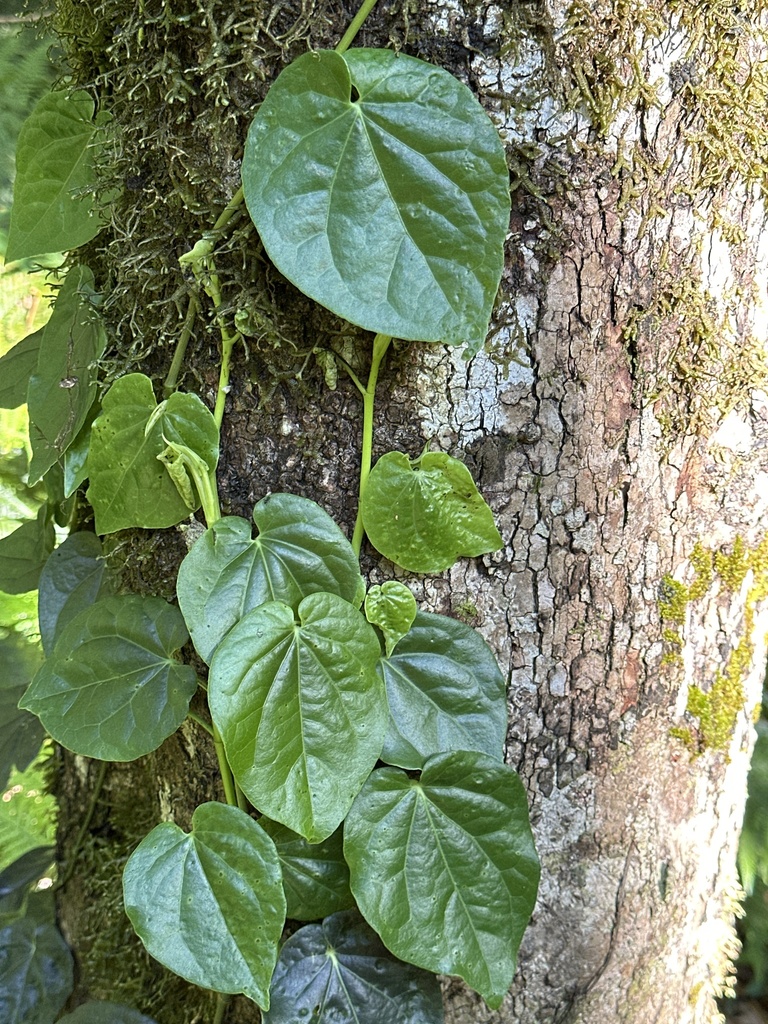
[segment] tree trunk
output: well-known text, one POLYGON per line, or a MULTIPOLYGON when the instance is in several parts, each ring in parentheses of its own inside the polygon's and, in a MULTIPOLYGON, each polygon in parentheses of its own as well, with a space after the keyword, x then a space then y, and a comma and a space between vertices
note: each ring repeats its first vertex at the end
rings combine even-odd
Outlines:
MULTIPOLYGON (((702 1024, 719 1019, 715 1000, 728 985, 738 887, 734 861, 765 656, 768 583, 768 409, 765 338, 768 253, 761 241, 768 170, 765 122, 767 3, 533 0, 513 6, 476 0, 380 1, 356 44, 395 47, 448 68, 475 91, 503 133, 512 174, 513 210, 502 289, 486 347, 471 363, 444 347, 410 344, 391 353, 380 380, 374 456, 394 447, 417 456, 426 442, 465 460, 495 513, 506 547, 438 576, 405 576, 425 609, 465 618, 482 631, 510 679, 507 757, 527 786, 543 876, 538 903, 521 951, 517 981, 498 1013, 453 979, 444 983, 450 1024, 702 1024)), ((163 380, 180 327, 188 282, 176 263, 238 187, 238 164, 251 110, 283 64, 308 46, 333 47, 355 10, 355 3, 210 0, 82 5, 59 0, 57 17, 77 84, 95 89, 116 120, 117 140, 103 187, 120 186, 109 233, 85 253, 107 295, 105 313, 113 338, 112 376, 137 367, 163 380)), ((355 514, 361 414, 356 390, 345 379, 329 391, 312 351, 345 337, 349 352, 370 352, 370 340, 305 300, 268 266, 252 229, 241 219, 218 257, 227 311, 249 325, 249 353, 238 355, 225 417, 219 482, 224 514, 244 514, 269 490, 312 496, 350 530, 355 514)), ((203 733, 189 723, 153 756, 108 769, 82 865, 61 896, 62 924, 78 955, 82 995, 130 1001, 165 1024, 211 1020, 211 1001, 148 961, 121 913, 118 875, 131 848, 160 817, 187 827, 195 804, 215 793, 216 761, 203 733)), ((127 588, 170 596, 185 542, 181 530, 120 535, 113 558, 127 588)), ((66 756, 61 783, 61 852, 66 859, 97 768, 66 756)), ((203 311, 185 362, 184 387, 211 399, 217 378, 216 333, 203 311)), ((392 577, 392 566, 364 548, 363 567, 372 583, 392 577)), ((242 999, 233 1001, 228 1024, 258 1021, 256 1008, 242 999)))

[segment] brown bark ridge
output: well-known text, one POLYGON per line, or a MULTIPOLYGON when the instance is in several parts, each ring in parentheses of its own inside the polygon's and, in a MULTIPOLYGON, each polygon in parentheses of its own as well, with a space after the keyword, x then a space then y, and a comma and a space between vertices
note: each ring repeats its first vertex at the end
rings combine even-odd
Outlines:
MULTIPOLYGON (((359 41, 394 46, 447 67, 473 88, 503 133, 512 173, 513 212, 503 284, 486 349, 469 363, 442 347, 410 346, 396 351, 381 375, 375 455, 395 446, 416 456, 426 441, 467 461, 496 516, 506 547, 432 578, 400 573, 427 609, 467 618, 491 643, 510 682, 507 757, 526 782, 543 870, 539 900, 521 951, 518 977, 501 1010, 492 1013, 457 981, 445 981, 447 1020, 454 1024, 703 1024, 718 1020, 716 997, 727 987, 738 888, 734 862, 768 631, 768 397, 765 391, 768 251, 761 239, 766 189, 766 4, 534 0, 516 5, 450 0, 380 3, 359 41)), ((249 110, 284 62, 308 44, 331 46, 348 17, 331 2, 266 4, 191 0, 134 11, 118 0, 98 2, 83 25, 76 3, 58 0, 58 17, 78 84, 96 88, 122 132, 110 172, 123 186, 110 239, 88 253, 106 288, 116 372, 137 365, 163 376, 187 284, 174 263, 232 191, 249 110)), ((360 338, 304 301, 265 266, 252 233, 240 223, 220 259, 231 311, 244 309, 252 324, 250 358, 237 364, 225 422, 220 483, 224 513, 244 514, 268 490, 289 490, 313 497, 349 527, 354 516, 360 413, 352 385, 324 389, 312 348, 357 344, 360 338)), ((153 757, 109 771, 85 862, 62 897, 62 922, 78 953, 81 986, 76 996, 124 997, 166 1024, 210 1019, 210 1003, 147 962, 119 916, 118 870, 149 823, 167 817, 186 827, 194 804, 212 793, 215 765, 202 734, 187 725, 153 757)), ((181 538, 172 532, 119 539, 127 586, 172 591, 181 538)), ((67 758, 62 781, 61 851, 66 855, 93 769, 67 758)), ((201 321, 187 363, 186 386, 208 397, 216 376, 215 336, 201 321)), ((390 577, 393 569, 367 550, 363 564, 373 583, 390 577)), ((236 999, 227 1019, 232 1024, 259 1019, 253 1007, 236 999)))

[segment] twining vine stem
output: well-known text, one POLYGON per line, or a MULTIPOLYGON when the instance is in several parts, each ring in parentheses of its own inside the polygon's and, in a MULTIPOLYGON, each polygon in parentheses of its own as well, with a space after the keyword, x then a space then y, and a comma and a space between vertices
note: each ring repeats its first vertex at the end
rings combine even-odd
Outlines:
POLYGON ((374 337, 372 357, 367 386, 363 392, 363 422, 358 511, 351 545, 359 558, 364 532, 361 510, 363 492, 371 469, 373 437, 373 418, 376 387, 380 365, 392 340, 390 336, 379 334, 374 337))

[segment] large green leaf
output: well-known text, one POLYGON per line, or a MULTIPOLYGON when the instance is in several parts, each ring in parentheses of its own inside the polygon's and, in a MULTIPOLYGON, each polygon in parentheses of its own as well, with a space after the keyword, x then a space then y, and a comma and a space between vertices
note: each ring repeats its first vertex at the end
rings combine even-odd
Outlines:
POLYGON ((319 844, 310 844, 302 837, 278 822, 262 817, 259 822, 275 844, 282 867, 282 874, 287 906, 287 916, 292 919, 312 921, 354 906, 354 901, 349 886, 349 870, 343 857, 342 830, 338 829, 329 837, 319 844))
POLYGON ((385 762, 408 769, 420 769, 429 756, 453 750, 479 751, 501 761, 507 721, 504 678, 490 649, 478 632, 462 622, 438 615, 419 612, 411 629, 397 644, 392 655, 379 663, 386 683, 391 720, 381 757, 385 762))
POLYGON ((99 598, 111 593, 111 587, 107 577, 101 543, 95 534, 87 532, 77 532, 69 536, 49 557, 41 573, 39 583, 38 612, 42 644, 47 656, 51 655, 59 635, 76 614, 88 608, 99 598))
POLYGON ((380 754, 387 717, 385 689, 376 669, 381 647, 372 628, 357 609, 334 594, 310 594, 299 603, 297 624, 290 606, 272 601, 248 613, 227 635, 213 655, 209 680, 209 704, 235 777, 255 807, 315 843, 324 840, 337 828, 380 754))
POLYGON ((412 340, 467 344, 475 351, 484 341, 503 266, 503 245, 509 222, 508 170, 498 133, 470 90, 446 71, 405 55, 386 50, 352 49, 342 55, 329 50, 302 55, 279 75, 254 119, 247 139, 242 174, 246 203, 268 253, 279 270, 301 290, 347 320, 373 331, 412 340))
POLYGON ((440 987, 435 977, 393 957, 355 911, 337 913, 318 924, 305 926, 289 938, 282 948, 272 982, 270 1011, 263 1015, 264 1024, 294 1024, 303 1020, 316 1024, 440 1024, 444 1020, 440 987))
POLYGON ((30 378, 36 369, 43 330, 42 328, 21 340, 0 359, 0 408, 13 409, 26 403, 30 378))
POLYGON ((39 510, 36 520, 25 522, 5 538, 0 539, 0 590, 8 594, 20 594, 36 589, 42 569, 55 544, 55 531, 48 507, 44 505, 39 510))
POLYGON ((426 453, 413 463, 401 452, 389 452, 380 458, 369 475, 362 497, 361 510, 364 528, 373 546, 383 555, 404 568, 417 572, 439 572, 453 565, 460 556, 472 557, 499 549, 503 543, 494 521, 492 512, 478 491, 469 471, 463 463, 444 453, 426 453))
POLYGON ((103 598, 74 617, 59 636, 54 651, 36 675, 20 705, 38 715, 51 736, 73 752, 110 761, 130 761, 154 750, 183 722, 198 682, 194 670, 176 660, 174 655, 189 638, 180 611, 159 598, 129 596, 103 598))
POLYGON ((495 1009, 499 1007, 515 973, 517 950, 535 903, 540 868, 533 844, 524 789, 514 770, 479 753, 457 752, 435 756, 426 763, 420 781, 395 768, 375 770, 357 798, 345 822, 344 851, 350 870, 352 891, 365 918, 396 956, 436 973, 459 975, 495 1009))
POLYGON ((0 1019, 5 1024, 52 1024, 73 989, 73 967, 71 953, 56 927, 49 924, 38 924, 26 917, 0 929, 0 1019))
POLYGON ((178 576, 177 591, 180 605, 198 653, 208 664, 216 648, 233 625, 249 611, 268 601, 277 600, 296 608, 304 597, 317 592, 333 593, 356 605, 360 604, 364 589, 357 558, 347 539, 329 515, 312 500, 290 494, 273 494, 259 501, 252 512, 259 532, 254 540, 248 520, 237 517, 225 517, 216 522, 196 543, 182 563, 178 576))
POLYGON ((17 143, 14 193, 6 255, 7 261, 74 249, 92 239, 102 227, 103 221, 95 207, 92 195, 82 193, 97 182, 94 168, 98 153, 98 134, 106 119, 102 116, 94 121, 94 102, 88 93, 81 91, 70 94, 60 91, 44 95, 22 127, 17 143))
POLYGON ((285 919, 285 901, 281 884, 280 863, 273 843, 260 826, 240 809, 213 802, 197 806, 192 818, 192 830, 188 835, 173 823, 165 822, 155 827, 129 858, 124 874, 124 897, 127 914, 150 954, 174 972, 201 987, 224 993, 243 993, 265 1010, 269 1005, 269 985, 277 955, 277 948, 285 919))
POLYGON ((98 1001, 91 1001, 80 1006, 71 1013, 59 1018, 58 1024, 155 1024, 154 1020, 130 1008, 110 1002, 98 1001))
POLYGON ((213 439, 206 416, 213 418, 201 401, 192 395, 175 396, 159 413, 150 379, 142 374, 131 374, 116 380, 103 399, 101 414, 93 422, 88 463, 90 482, 87 497, 94 509, 97 533, 104 534, 131 527, 159 529, 174 525, 189 517, 198 501, 191 507, 184 499, 160 459, 167 447, 164 435, 172 435, 175 443, 183 443, 194 450, 197 444, 202 446, 201 457, 215 460, 218 456, 218 441, 213 439))
POLYGON ((60 459, 83 425, 96 395, 96 363, 103 353, 106 341, 104 329, 95 305, 94 278, 88 267, 76 266, 71 269, 57 296, 51 317, 40 333, 40 344, 36 369, 29 381, 27 402, 30 421, 30 439, 33 453, 29 473, 30 483, 40 479, 46 471, 60 459))

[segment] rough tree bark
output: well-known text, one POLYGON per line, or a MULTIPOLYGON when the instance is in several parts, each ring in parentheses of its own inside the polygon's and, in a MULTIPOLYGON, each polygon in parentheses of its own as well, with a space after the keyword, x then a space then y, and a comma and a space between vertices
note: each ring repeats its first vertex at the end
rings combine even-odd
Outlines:
MULTIPOLYGON (((760 698, 768 589, 768 398, 764 391, 768 251, 762 237, 768 154, 764 117, 768 7, 762 0, 594 0, 531 0, 517 4, 467 0, 381 0, 357 43, 393 46, 446 67, 472 87, 503 132, 512 173, 513 213, 502 289, 486 349, 467 365, 455 351, 421 345, 405 346, 388 359, 380 385, 375 447, 419 453, 426 441, 467 461, 497 517, 506 548, 431 579, 403 574, 427 609, 468 618, 492 645, 509 679, 508 758, 526 782, 543 870, 539 902, 521 951, 518 979, 502 1009, 494 1014, 457 982, 444 984, 450 1024, 701 1024, 718 1019, 715 999, 727 982, 738 891, 734 860, 751 746, 751 715, 760 698)), ((308 46, 333 46, 357 5, 351 2, 206 0, 58 2, 56 15, 77 84, 94 90, 115 118, 117 141, 103 183, 122 187, 109 230, 85 254, 104 286, 113 347, 109 375, 140 366, 163 378, 190 283, 175 263, 238 186, 238 162, 250 111, 284 63, 308 46)), ((250 353, 236 365, 225 421, 220 483, 224 512, 244 515, 270 489, 312 496, 350 528, 354 519, 360 412, 351 384, 326 389, 311 350, 334 343, 368 349, 359 336, 302 299, 265 264, 252 230, 239 221, 220 260, 227 302, 250 324, 250 353)), ((61 897, 61 920, 80 960, 79 994, 127 1000, 168 1024, 209 1020, 212 1004, 147 961, 121 915, 118 874, 132 845, 162 816, 187 826, 193 806, 213 793, 216 761, 197 727, 187 725, 154 756, 109 770, 81 867, 61 897)), ((113 556, 127 587, 172 595, 175 570, 185 550, 182 532, 135 533, 120 536, 113 556)), ((66 858, 95 774, 94 766, 62 757, 60 847, 66 858)), ((216 380, 216 336, 202 317, 187 358, 185 386, 210 398, 216 380)), ((259 1019, 251 1005, 236 999, 227 1018, 233 1024, 259 1019)), ((393 572, 369 550, 363 568, 379 583, 393 572)))

